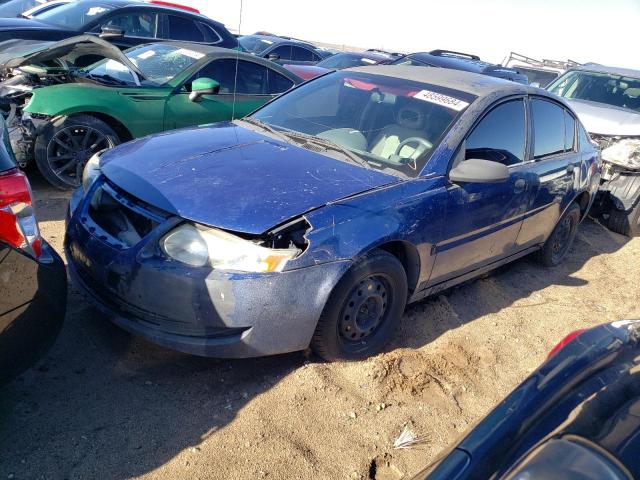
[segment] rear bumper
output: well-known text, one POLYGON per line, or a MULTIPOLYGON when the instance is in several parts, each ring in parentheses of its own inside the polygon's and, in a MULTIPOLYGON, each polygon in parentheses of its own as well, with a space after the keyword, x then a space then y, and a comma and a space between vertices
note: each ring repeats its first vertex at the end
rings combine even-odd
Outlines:
POLYGON ((195 355, 228 358, 255 357, 289 352, 307 348, 330 293, 350 265, 349 261, 333 262, 279 273, 263 274, 219 271, 208 268, 195 268, 167 259, 158 247, 159 239, 181 221, 170 217, 137 245, 130 248, 117 248, 102 239, 104 233, 92 219, 84 205, 74 198, 70 207, 73 212, 68 224, 65 245, 69 272, 74 282, 86 295, 90 301, 112 321, 124 329, 168 348, 195 355))

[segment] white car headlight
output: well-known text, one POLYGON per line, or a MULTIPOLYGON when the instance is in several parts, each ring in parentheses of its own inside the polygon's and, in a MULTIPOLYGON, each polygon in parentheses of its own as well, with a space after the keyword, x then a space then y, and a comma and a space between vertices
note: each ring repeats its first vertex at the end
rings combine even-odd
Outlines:
POLYGON ((640 169, 640 139, 623 139, 616 142, 602 151, 602 159, 607 162, 631 169, 640 169))
POLYGON ((288 261, 296 257, 302 251, 297 248, 276 249, 264 247, 250 241, 220 230, 188 224, 183 224, 172 231, 163 238, 160 243, 164 251, 169 257, 186 264, 198 267, 209 265, 215 269, 251 272, 278 272, 282 270, 288 261))
POLYGON ((82 179, 82 184, 85 194, 101 173, 100 164, 100 156, 103 152, 102 151, 95 154, 89 159, 85 165, 83 172, 82 179))

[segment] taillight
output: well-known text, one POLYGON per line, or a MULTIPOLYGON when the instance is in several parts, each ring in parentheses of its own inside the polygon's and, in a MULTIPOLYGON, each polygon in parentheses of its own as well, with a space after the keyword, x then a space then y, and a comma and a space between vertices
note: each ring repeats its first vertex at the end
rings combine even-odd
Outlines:
POLYGON ((559 342, 549 353, 547 358, 550 358, 556 354, 561 350, 568 344, 573 340, 580 336, 583 333, 589 329, 580 329, 574 331, 570 333, 559 342))
POLYGON ((195 13, 200 14, 200 11, 196 8, 171 2, 162 0, 150 0, 149 3, 157 5, 165 6, 182 9, 188 11, 195 13))
POLYGON ((0 174, 0 240, 16 248, 22 249, 34 257, 39 258, 41 254, 42 245, 37 222, 34 213, 31 191, 28 180, 24 174, 17 170, 12 170, 0 174))

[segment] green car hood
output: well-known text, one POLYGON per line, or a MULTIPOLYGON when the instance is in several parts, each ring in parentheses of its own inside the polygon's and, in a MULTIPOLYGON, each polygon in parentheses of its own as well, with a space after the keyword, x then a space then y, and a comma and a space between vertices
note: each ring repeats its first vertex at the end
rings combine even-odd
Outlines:
POLYGON ((140 80, 144 79, 144 75, 116 46, 95 36, 89 35, 82 35, 55 42, 50 42, 15 40, 8 40, 0 44, 0 64, 5 69, 17 68, 29 65, 35 66, 58 60, 62 65, 73 64, 74 60, 82 56, 89 55, 99 56, 120 62, 137 75, 140 80))

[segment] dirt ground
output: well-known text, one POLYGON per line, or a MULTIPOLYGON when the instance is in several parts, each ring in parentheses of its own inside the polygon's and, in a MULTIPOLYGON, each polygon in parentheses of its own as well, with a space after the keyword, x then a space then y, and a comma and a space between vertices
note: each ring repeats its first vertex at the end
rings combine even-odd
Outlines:
MULTIPOLYGON (((326 364, 305 352, 269 358, 232 361, 198 358, 167 351, 128 334, 103 319, 71 288, 65 327, 53 349, 37 366, 0 392, 0 479, 137 479, 393 479, 410 478, 487 412, 542 362, 552 346, 571 330, 623 318, 640 317, 639 293, 640 237, 630 241, 590 221, 583 223, 575 244, 564 265, 548 271, 528 258, 407 309, 399 336, 387 352, 363 362, 326 364), (409 450, 393 450, 393 442, 407 423, 425 442, 409 450)), ((60 252, 63 239, 64 215, 68 195, 46 187, 40 179, 33 180, 42 233, 60 252)))

